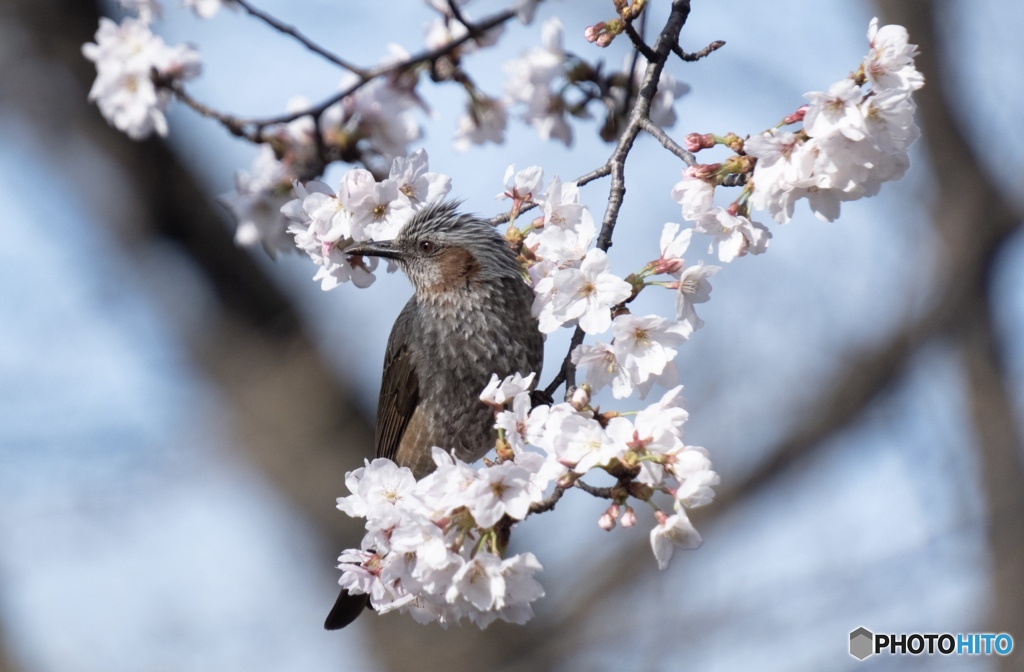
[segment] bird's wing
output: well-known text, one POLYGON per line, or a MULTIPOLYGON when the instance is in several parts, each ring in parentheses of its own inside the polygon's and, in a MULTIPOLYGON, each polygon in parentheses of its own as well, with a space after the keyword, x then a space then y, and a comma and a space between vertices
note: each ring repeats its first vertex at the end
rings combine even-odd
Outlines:
POLYGON ((375 440, 377 457, 395 460, 402 438, 419 402, 419 383, 414 364, 410 341, 414 338, 416 301, 414 296, 402 310, 392 329, 386 351, 378 408, 375 440))

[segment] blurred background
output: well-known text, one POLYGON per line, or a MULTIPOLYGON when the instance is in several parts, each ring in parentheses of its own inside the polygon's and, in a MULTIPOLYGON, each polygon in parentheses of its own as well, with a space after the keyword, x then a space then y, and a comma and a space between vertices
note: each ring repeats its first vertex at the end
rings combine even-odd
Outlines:
MULTIPOLYGON (((336 595, 335 557, 362 537, 360 526, 333 508, 344 479, 372 450, 372 423, 386 334, 412 289, 401 275, 383 276, 370 289, 319 290, 311 261, 295 254, 271 263, 261 251, 235 248, 228 213, 215 200, 257 153, 213 123, 172 104, 169 138, 135 143, 108 126, 85 98, 96 71, 80 54, 102 15, 119 16, 113 4, 80 0, 2 0, 0 9, 0 672, 359 670, 711 670, 1024 669, 1024 478, 1021 441, 1024 386, 1024 244, 1020 238, 1024 103, 1019 87, 1024 6, 997 0, 696 2, 680 39, 690 52, 720 38, 728 45, 700 62, 669 61, 669 71, 693 89, 675 105, 680 120, 670 132, 759 132, 856 67, 867 50, 865 34, 871 16, 907 26, 928 83, 918 96, 922 132, 908 176, 874 198, 844 205, 840 221, 822 225, 804 209, 775 235, 767 255, 738 259, 715 277, 713 300, 699 309, 707 324, 680 350, 679 367, 690 409, 687 442, 707 447, 723 480, 715 503, 694 513, 705 544, 658 572, 646 538, 653 520, 605 534, 596 526, 603 504, 578 492, 518 528, 513 543, 538 554, 547 595, 530 625, 440 629, 400 616, 365 616, 343 632, 326 633, 320 626, 336 595), (860 663, 847 654, 848 634, 861 625, 875 632, 1010 632, 1017 642, 1011 657, 874 656, 860 663)), ((294 94, 320 100, 336 90, 340 71, 240 12, 222 11, 205 23, 172 3, 155 29, 171 43, 191 41, 204 56, 204 74, 189 90, 218 109, 250 117, 278 113, 294 94)), ((511 123, 507 144, 455 154, 450 145, 463 95, 451 84, 419 87, 435 114, 421 117, 432 170, 449 174, 468 209, 491 217, 507 163, 544 166, 545 175, 572 179, 605 162, 611 147, 596 139, 597 121, 578 123, 573 148, 542 141, 524 124, 511 123)), ((259 5, 357 64, 377 63, 391 41, 417 51, 432 13, 420 0, 374 3, 262 0, 259 5)), ((611 259, 623 276, 655 256, 662 223, 681 219, 669 193, 682 165, 643 135, 625 167, 628 189, 611 259)), ((548 1, 531 27, 511 23, 501 44, 467 59, 469 72, 493 95, 502 89, 501 63, 539 42, 542 19, 557 14, 565 25, 568 50, 618 66, 628 51, 624 38, 602 53, 582 40, 583 27, 613 14, 604 4, 548 1)), ((565 354, 568 333, 549 339, 545 384, 565 354)), ((597 218, 605 211, 606 179, 581 190, 597 218)), ((640 310, 671 314, 671 294, 645 292, 640 310)), ((668 3, 651 1, 650 28, 662 26, 668 3)), ((503 5, 487 0, 467 8, 477 18, 503 5)))

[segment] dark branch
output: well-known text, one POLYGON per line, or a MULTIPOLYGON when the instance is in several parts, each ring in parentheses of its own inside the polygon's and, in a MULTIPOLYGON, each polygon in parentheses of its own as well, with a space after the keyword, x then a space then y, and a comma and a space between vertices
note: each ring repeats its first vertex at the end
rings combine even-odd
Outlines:
POLYGON ((532 504, 529 509, 528 515, 542 513, 552 510, 564 494, 567 488, 557 486, 549 496, 540 502, 532 504))
MULTIPOLYGON (((578 186, 583 186, 595 180, 608 175, 611 169, 609 164, 607 163, 602 166, 578 178, 575 182, 578 186)), ((511 216, 509 212, 505 212, 490 218, 489 222, 493 225, 509 222, 511 216)), ((529 211, 537 207, 537 203, 530 203, 522 206, 519 211, 519 214, 529 211)))
POLYGON ((716 40, 704 48, 696 52, 691 53, 685 52, 676 42, 672 47, 672 51, 684 61, 689 62, 693 62, 705 57, 727 44, 721 40, 716 40))
POLYGON ((688 166, 692 166, 697 163, 694 155, 679 145, 661 128, 648 118, 643 118, 641 121, 642 128, 656 139, 669 151, 681 159, 688 166))
POLYGON ((308 49, 335 64, 359 76, 363 76, 365 71, 343 59, 332 52, 322 47, 304 35, 295 28, 282 22, 271 15, 255 7, 247 0, 233 0, 252 16, 262 21, 276 30, 293 38, 302 44, 308 49))
POLYGON ((644 42, 642 37, 633 26, 631 22, 624 22, 624 31, 632 42, 637 51, 645 57, 649 61, 656 59, 658 55, 644 42))
POLYGON ((615 486, 603 487, 602 488, 591 486, 580 480, 574 481, 574 486, 595 497, 607 499, 615 499, 613 492, 615 486))
POLYGON ((448 0, 447 4, 452 17, 469 29, 473 28, 467 20, 462 13, 457 1, 458 0, 448 0))
POLYGON ((263 131, 267 127, 290 122, 305 116, 319 118, 326 110, 379 77, 396 74, 437 60, 453 53, 465 43, 480 36, 516 16, 515 9, 506 9, 468 27, 466 34, 440 47, 426 50, 400 61, 379 65, 369 69, 353 69, 359 76, 356 82, 338 93, 311 107, 293 112, 264 118, 244 118, 217 112, 188 95, 180 84, 172 85, 166 81, 157 83, 173 93, 186 104, 204 116, 217 120, 233 134, 255 143, 265 142, 263 131))

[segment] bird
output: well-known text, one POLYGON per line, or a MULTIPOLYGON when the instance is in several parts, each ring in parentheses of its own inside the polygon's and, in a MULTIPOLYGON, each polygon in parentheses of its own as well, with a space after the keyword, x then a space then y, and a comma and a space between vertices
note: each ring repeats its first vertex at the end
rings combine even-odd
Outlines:
MULTIPOLYGON (((494 373, 500 378, 515 374, 541 373, 544 340, 531 309, 534 295, 515 254, 495 227, 481 218, 459 212, 459 201, 445 200, 426 205, 390 241, 360 242, 343 250, 349 256, 373 256, 395 261, 416 290, 396 319, 386 346, 375 433, 376 456, 409 468, 418 479, 433 470, 432 446, 442 447, 468 463, 481 458, 496 441, 493 410, 478 398, 494 373)), ((342 629, 356 619, 369 604, 369 595, 351 595, 343 589, 325 622, 326 630, 342 629)))

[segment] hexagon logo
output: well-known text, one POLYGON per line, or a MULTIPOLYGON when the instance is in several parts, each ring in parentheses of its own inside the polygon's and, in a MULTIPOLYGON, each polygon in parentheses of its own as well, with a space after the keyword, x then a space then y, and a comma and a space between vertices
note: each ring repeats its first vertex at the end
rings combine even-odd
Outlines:
POLYGON ((849 652, 851 655, 859 660, 863 660, 873 654, 873 633, 864 627, 860 627, 850 633, 849 652))

